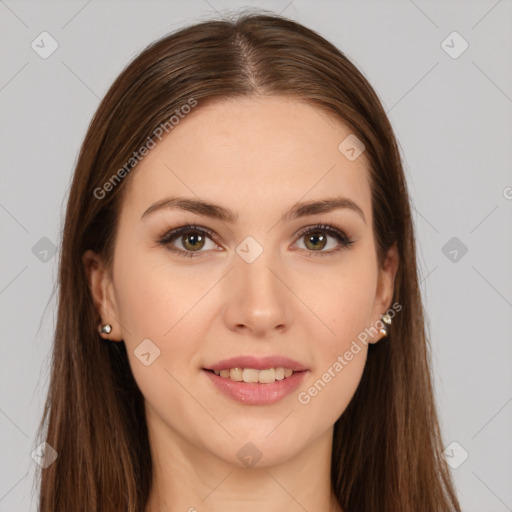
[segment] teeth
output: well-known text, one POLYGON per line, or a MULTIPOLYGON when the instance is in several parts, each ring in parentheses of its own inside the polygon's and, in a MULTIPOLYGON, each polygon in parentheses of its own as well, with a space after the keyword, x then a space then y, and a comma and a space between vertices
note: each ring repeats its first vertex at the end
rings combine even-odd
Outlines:
POLYGON ((275 381, 275 370, 276 369, 272 368, 271 369, 267 369, 261 370, 258 372, 258 382, 263 383, 271 383, 275 381))
POLYGON ((243 379, 243 372, 241 368, 235 368, 230 370, 229 371, 229 377, 231 380, 238 381, 242 381, 243 379))
POLYGON ((260 370, 248 368, 236 368, 221 370, 214 370, 215 374, 224 378, 228 378, 234 381, 250 383, 272 383, 289 377, 294 373, 292 369, 279 367, 275 368, 272 368, 260 370))
POLYGON ((258 382, 258 379, 259 371, 255 369, 243 369, 243 375, 242 373, 243 380, 244 382, 249 383, 254 383, 258 382))

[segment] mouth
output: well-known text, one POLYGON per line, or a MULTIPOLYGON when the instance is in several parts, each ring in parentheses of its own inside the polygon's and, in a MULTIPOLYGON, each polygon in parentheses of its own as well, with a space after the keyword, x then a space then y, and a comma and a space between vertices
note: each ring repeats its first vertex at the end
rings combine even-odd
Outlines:
POLYGON ((205 370, 216 375, 216 376, 236 382, 252 383, 267 384, 271 384, 277 381, 283 381, 288 379, 295 373, 299 373, 299 372, 290 368, 280 367, 272 367, 263 369, 247 368, 234 367, 234 368, 220 370, 204 369, 205 370))
POLYGON ((246 358, 242 361, 238 357, 236 362, 245 364, 248 366, 231 366, 232 362, 219 363, 213 368, 202 368, 203 373, 213 385, 215 389, 230 400, 247 405, 271 405, 292 394, 302 383, 310 370, 290 360, 281 360, 272 359, 279 364, 286 364, 290 366, 270 366, 262 360, 246 358), (252 367, 259 366, 259 368, 252 367))
POLYGON ((248 355, 242 355, 220 361, 202 369, 204 374, 213 385, 215 389, 231 400, 248 405, 269 405, 277 402, 289 395, 300 386, 310 369, 298 362, 290 358, 278 355, 259 357, 248 355))

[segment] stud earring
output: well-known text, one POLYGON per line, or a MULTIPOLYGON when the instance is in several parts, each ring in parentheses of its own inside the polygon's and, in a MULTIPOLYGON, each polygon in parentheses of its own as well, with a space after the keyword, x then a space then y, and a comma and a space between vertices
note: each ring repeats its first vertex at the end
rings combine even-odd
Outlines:
POLYGON ((112 330, 112 326, 109 324, 103 324, 105 325, 100 325, 100 327, 99 332, 101 333, 110 334, 112 330))
MULTIPOLYGON (((389 326, 390 324, 391 326, 391 317, 387 314, 381 315, 381 317, 382 322, 383 322, 389 326)), ((380 332, 383 336, 384 337, 388 336, 388 329, 386 325, 383 325, 381 329, 380 328, 380 332)))

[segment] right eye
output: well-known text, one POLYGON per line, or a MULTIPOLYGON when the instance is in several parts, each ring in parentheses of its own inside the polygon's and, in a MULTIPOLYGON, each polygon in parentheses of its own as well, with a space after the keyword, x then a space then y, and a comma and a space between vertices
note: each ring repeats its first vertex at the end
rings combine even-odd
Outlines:
POLYGON ((213 231, 207 228, 188 224, 167 231, 158 241, 159 244, 164 246, 172 252, 185 257, 190 257, 190 258, 198 256, 205 251, 201 251, 208 238, 213 242, 213 231), (177 248, 174 244, 175 241, 179 241, 184 249, 177 248))

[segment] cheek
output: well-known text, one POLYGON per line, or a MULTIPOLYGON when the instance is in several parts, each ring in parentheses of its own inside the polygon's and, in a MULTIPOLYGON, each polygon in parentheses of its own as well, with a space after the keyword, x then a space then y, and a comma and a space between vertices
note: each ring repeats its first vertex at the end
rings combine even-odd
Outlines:
POLYGON ((169 403, 174 403, 174 409, 192 407, 187 401, 180 383, 186 386, 187 379, 193 380, 196 376, 190 374, 192 368, 200 366, 196 363, 201 347, 201 341, 207 337, 208 322, 199 321, 206 316, 209 300, 201 300, 205 289, 209 289, 213 284, 213 278, 203 275, 200 282, 196 271, 177 265, 172 266, 161 259, 157 262, 147 255, 136 255, 133 250, 129 259, 118 258, 115 279, 119 321, 123 328, 124 341, 135 380, 146 399, 155 409, 166 408, 169 403), (150 363, 145 366, 142 354, 150 353, 145 360, 150 363))
POLYGON ((116 301, 118 305, 119 320, 123 325, 131 342, 137 342, 138 338, 153 337, 162 344, 162 348, 169 345, 171 340, 189 321, 190 315, 194 316, 194 309, 200 309, 200 299, 213 282, 213 278, 185 265, 178 265, 167 258, 156 248, 153 255, 144 254, 141 250, 138 255, 133 251, 126 253, 131 254, 130 258, 120 257, 116 263, 116 301))
POLYGON ((305 410, 308 418, 317 418, 316 422, 324 427, 333 424, 343 413, 352 399, 361 379, 365 367, 368 347, 360 337, 367 327, 374 295, 372 280, 365 282, 358 280, 336 284, 318 305, 319 317, 332 320, 328 323, 330 330, 321 326, 322 335, 315 338, 316 357, 314 370, 298 393, 297 400, 305 410))
POLYGON ((330 329, 322 328, 321 330, 327 352, 331 354, 346 350, 346 346, 370 325, 377 286, 377 275, 373 260, 360 253, 335 269, 331 269, 323 276, 319 275, 316 288, 310 282, 307 288, 310 292, 307 296, 312 309, 330 329), (316 290, 313 294, 310 290, 316 290))
POLYGON ((317 355, 314 372, 302 386, 297 397, 298 403, 308 411, 308 417, 322 418, 322 424, 329 425, 335 422, 345 410, 350 402, 359 384, 365 367, 368 347, 365 341, 365 331, 370 325, 371 315, 377 284, 377 273, 372 271, 375 264, 371 257, 362 256, 357 259, 352 259, 345 266, 340 265, 338 272, 332 272, 329 277, 329 286, 310 296, 313 311, 322 319, 324 326, 311 314, 312 320, 318 323, 317 333, 323 333, 315 338, 317 355))
POLYGON ((194 377, 190 372, 200 348, 200 340, 205 338, 205 333, 200 330, 208 327, 208 322, 203 326, 198 320, 204 313, 204 308, 208 301, 200 301, 205 289, 211 287, 208 276, 204 276, 204 282, 190 283, 195 278, 192 271, 156 262, 146 255, 138 257, 133 253, 129 259, 120 258, 117 262, 115 281, 119 320, 123 327, 124 340, 130 364, 135 380, 151 411, 158 411, 158 415, 170 425, 176 423, 176 429, 183 428, 176 418, 188 418, 198 414, 197 406, 182 387, 188 388, 194 377), (149 365, 144 364, 144 353, 149 353, 149 365))

